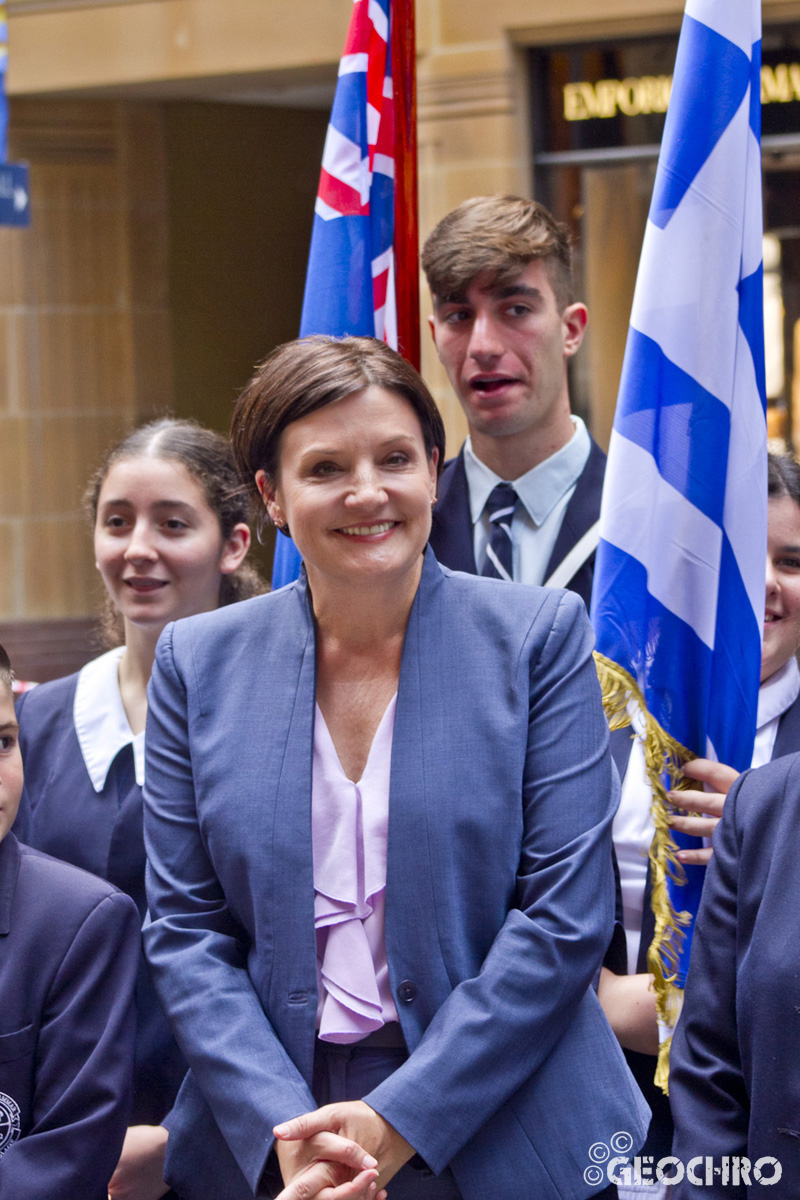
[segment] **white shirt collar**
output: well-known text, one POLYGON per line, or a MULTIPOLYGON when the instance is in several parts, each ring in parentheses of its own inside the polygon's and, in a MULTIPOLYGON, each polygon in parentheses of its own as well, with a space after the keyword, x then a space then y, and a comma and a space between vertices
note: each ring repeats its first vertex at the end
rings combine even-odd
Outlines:
POLYGON ((796 659, 793 655, 787 663, 762 684, 759 690, 757 714, 757 728, 760 729, 774 719, 783 715, 794 702, 800 694, 800 669, 796 659))
MULTIPOLYGON (((541 526, 554 507, 570 488, 574 487, 586 464, 591 450, 591 440, 585 425, 580 417, 570 415, 575 429, 570 440, 551 456, 512 482, 521 502, 536 526, 541 526)), ((471 444, 471 438, 467 437, 464 449, 464 464, 468 485, 471 517, 473 525, 479 520, 492 490, 502 479, 476 456, 471 444)))
POLYGON ((104 789, 110 768, 119 751, 127 745, 133 745, 136 784, 144 785, 144 732, 133 735, 124 709, 119 688, 118 669, 125 647, 117 647, 89 663, 80 671, 75 694, 73 710, 74 726, 87 772, 96 792, 100 793, 104 789))

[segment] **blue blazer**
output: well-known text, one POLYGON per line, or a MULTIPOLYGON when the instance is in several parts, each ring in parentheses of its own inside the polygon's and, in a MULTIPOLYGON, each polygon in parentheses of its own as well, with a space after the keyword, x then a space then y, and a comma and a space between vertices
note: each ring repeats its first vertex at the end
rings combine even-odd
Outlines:
MULTIPOLYGON (((102 877, 132 897, 144 921, 146 906, 144 883, 145 859, 142 824, 142 791, 135 779, 132 747, 122 749, 111 766, 102 793, 96 793, 87 772, 73 722, 73 707, 78 674, 44 684, 26 693, 17 702, 21 747, 25 768, 25 785, 14 832, 28 844, 102 877)), ((137 1021, 134 1099, 131 1124, 169 1124, 169 1113, 187 1068, 171 1033, 142 953, 136 983, 137 1021)))
MULTIPOLYGON (((392 749, 386 908, 386 947, 390 979, 410 1059, 365 1099, 403 1134, 436 1173, 450 1163, 465 1200, 583 1197, 598 1191, 583 1180, 591 1144, 626 1129, 638 1148, 649 1116, 590 986, 611 935, 614 900, 609 836, 618 794, 584 606, 573 595, 451 573, 428 550, 404 640, 392 749)), ((315 626, 305 578, 273 594, 168 626, 160 640, 149 692, 145 818, 151 922, 144 939, 159 991, 191 1068, 171 1125, 167 1178, 188 1200, 205 1193, 209 1130, 215 1121, 236 1159, 238 1184, 218 1193, 223 1197, 255 1194, 270 1151, 274 1124, 316 1107, 311 1088, 318 1000, 311 825, 311 772, 316 678, 315 626)))
MULTIPOLYGON (((674 1153, 687 1163, 693 1156, 713 1157, 718 1167, 724 1156, 747 1156, 754 1165, 761 1157, 773 1157, 782 1164, 782 1177, 771 1194, 787 1198, 800 1196, 800 952, 797 934, 800 881, 798 842, 800 827, 800 755, 794 754, 742 775, 732 787, 713 839, 714 848, 695 929, 683 1011, 674 1035, 671 1051, 670 1094, 675 1122, 674 1153)), ((704 1195, 741 1199, 764 1195, 765 1188, 750 1175, 750 1184, 722 1186, 720 1176, 701 1189, 704 1195)), ((674 1189, 676 1200, 697 1196, 697 1188, 683 1182, 674 1189)), ((765 1165, 765 1178, 770 1178, 773 1169, 765 1165)))
POLYGON ((89 874, 23 846, 9 833, 0 845, 0 1200, 68 1200, 106 1200, 108 1182, 119 1158, 130 1111, 134 1039, 133 986, 140 952, 139 919, 132 900, 89 874))
MULTIPOLYGON (((462 448, 460 454, 446 464, 439 483, 438 499, 434 508, 430 544, 440 562, 453 570, 477 574, 474 552, 473 527, 470 513, 468 485, 462 448)), ((593 439, 590 454, 564 515, 559 533, 545 575, 547 579, 585 533, 595 524, 599 517, 606 456, 593 439)), ((569 582, 568 589, 580 595, 588 610, 591 598, 595 554, 591 555, 569 582)))

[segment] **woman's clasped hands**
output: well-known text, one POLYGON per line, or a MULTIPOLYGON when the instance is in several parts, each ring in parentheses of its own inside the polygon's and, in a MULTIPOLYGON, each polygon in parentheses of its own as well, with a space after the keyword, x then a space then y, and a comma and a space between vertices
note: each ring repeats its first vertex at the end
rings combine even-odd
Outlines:
POLYGON ((327 1105, 275 1127, 275 1147, 285 1187, 277 1200, 386 1200, 384 1186, 414 1154, 413 1148, 393 1127, 363 1101, 346 1101, 327 1105))

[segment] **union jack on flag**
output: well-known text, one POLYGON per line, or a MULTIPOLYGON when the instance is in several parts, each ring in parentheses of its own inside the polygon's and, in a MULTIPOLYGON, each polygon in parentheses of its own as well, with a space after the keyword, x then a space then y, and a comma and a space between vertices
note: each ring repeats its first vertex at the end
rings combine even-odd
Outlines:
POLYGON ((390 0, 355 0, 338 76, 338 81, 323 154, 301 322, 301 336, 318 333, 340 336, 347 334, 374 336, 397 348, 393 250, 394 216, 394 107, 389 46, 390 0))
MULTIPOLYGON (((394 265, 394 110, 390 44, 390 0, 355 0, 340 67, 325 144, 317 196, 299 336, 315 334, 373 336, 398 349, 394 265)), ((276 542, 272 582, 277 589, 297 578, 301 558, 290 539, 279 537, 276 542)))

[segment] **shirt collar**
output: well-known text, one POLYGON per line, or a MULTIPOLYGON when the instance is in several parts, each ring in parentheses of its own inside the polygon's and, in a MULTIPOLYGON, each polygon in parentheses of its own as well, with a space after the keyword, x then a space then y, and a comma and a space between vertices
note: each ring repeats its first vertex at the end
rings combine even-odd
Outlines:
POLYGON ((791 706, 800 694, 800 669, 796 659, 793 655, 787 663, 762 684, 759 690, 757 717, 757 726, 759 730, 771 721, 780 716, 791 706))
POLYGON ((136 784, 144 785, 144 733, 133 735, 125 712, 119 688, 118 669, 125 647, 117 647, 89 663, 80 671, 74 699, 73 716, 75 730, 88 775, 96 792, 103 792, 111 765, 121 749, 129 745, 133 747, 136 784))
MULTIPOLYGON (((575 429, 570 440, 555 453, 512 482, 520 500, 536 526, 542 525, 554 507, 570 488, 576 484, 585 466, 591 451, 591 440, 585 425, 580 417, 570 415, 575 429)), ((479 520, 493 487, 504 481, 476 456, 468 436, 464 448, 464 465, 468 484, 471 518, 473 525, 479 520)))

